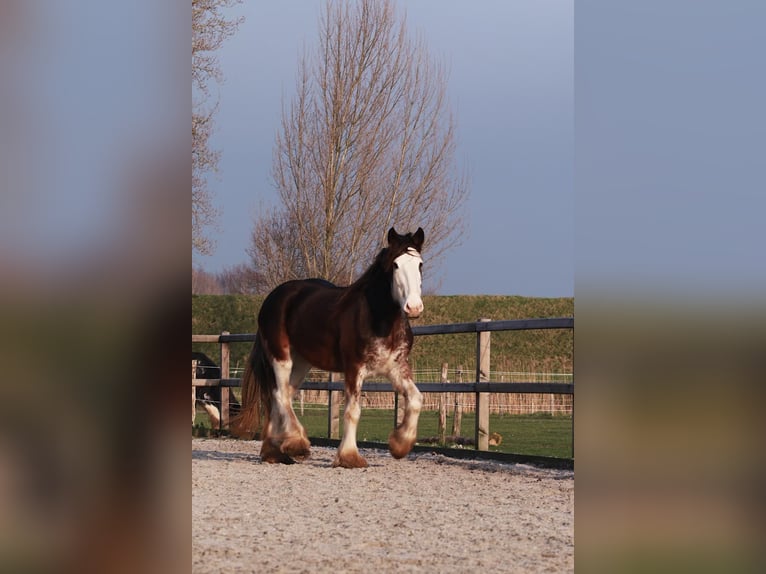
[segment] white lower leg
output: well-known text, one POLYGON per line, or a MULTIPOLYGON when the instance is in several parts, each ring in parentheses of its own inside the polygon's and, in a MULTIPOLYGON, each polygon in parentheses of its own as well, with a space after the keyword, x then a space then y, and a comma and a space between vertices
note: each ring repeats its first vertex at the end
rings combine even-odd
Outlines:
POLYGON ((389 446, 391 454, 396 458, 402 458, 410 452, 417 438, 417 427, 419 415, 422 405, 422 395, 411 379, 403 380, 401 386, 405 399, 405 410, 403 419, 401 423, 397 428, 393 430, 389 437, 389 446))
POLYGON ((276 382, 276 388, 274 389, 272 405, 277 416, 273 417, 276 428, 272 428, 276 435, 281 437, 286 434, 291 434, 295 432, 293 420, 296 417, 292 411, 290 381, 293 365, 293 361, 288 359, 284 361, 274 361, 273 366, 276 382))
POLYGON ((310 453, 310 443, 303 428, 293 410, 292 405, 292 394, 291 379, 296 378, 293 372, 294 364, 292 360, 274 361, 273 366, 276 382, 276 388, 273 393, 272 403, 273 407, 272 412, 273 432, 270 436, 270 447, 290 457, 303 458, 308 457, 310 453))
POLYGON ((342 453, 351 452, 358 452, 356 437, 357 429, 361 413, 361 408, 357 399, 353 398, 347 402, 344 413, 344 431, 342 440, 338 450, 342 453))
POLYGON ((211 424, 211 428, 218 429, 220 425, 220 412, 218 408, 211 404, 207 403, 204 406, 204 407, 210 419, 211 424))
POLYGON ((403 431, 407 438, 416 439, 417 427, 419 416, 422 406, 422 394, 411 379, 405 382, 405 399, 406 401, 404 418, 402 422, 403 431))

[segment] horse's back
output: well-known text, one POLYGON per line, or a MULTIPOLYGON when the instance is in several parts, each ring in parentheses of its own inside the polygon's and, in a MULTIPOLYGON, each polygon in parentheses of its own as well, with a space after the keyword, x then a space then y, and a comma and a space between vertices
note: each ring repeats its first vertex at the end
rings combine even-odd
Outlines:
POLYGON ((309 279, 288 281, 275 288, 264 300, 258 318, 259 329, 273 356, 279 360, 285 359, 290 347, 314 365, 321 368, 337 363, 335 349, 338 337, 337 326, 337 315, 338 305, 344 290, 328 281, 320 279, 309 279))
POLYGON ((303 307, 315 307, 317 300, 327 303, 339 299, 342 288, 338 287, 329 281, 322 279, 306 279, 304 280, 292 280, 281 284, 269 293, 262 304, 259 314, 259 327, 262 320, 266 322, 281 321, 303 307))

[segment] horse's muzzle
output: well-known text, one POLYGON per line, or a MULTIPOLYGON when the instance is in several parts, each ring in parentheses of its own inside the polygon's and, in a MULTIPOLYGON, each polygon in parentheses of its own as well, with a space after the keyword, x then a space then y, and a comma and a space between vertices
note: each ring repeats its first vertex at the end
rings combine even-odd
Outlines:
POLYGON ((408 318, 417 318, 422 314, 424 307, 421 301, 417 303, 413 304, 406 303, 404 307, 404 311, 408 318))

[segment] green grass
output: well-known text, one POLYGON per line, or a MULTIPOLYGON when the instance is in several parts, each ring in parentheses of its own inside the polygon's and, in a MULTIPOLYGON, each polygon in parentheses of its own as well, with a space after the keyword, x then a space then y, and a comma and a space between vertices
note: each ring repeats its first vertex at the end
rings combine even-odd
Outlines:
MULTIPOLYGON (((526 415, 490 415, 490 433, 497 432, 503 437, 500 446, 490 446, 489 451, 496 452, 563 458, 572 458, 572 416, 558 415, 554 416, 542 413, 526 415)), ((385 443, 393 426, 393 411, 381 409, 363 409, 357 434, 357 440, 385 443)), ((327 405, 306 405, 304 415, 300 415, 299 406, 295 405, 297 415, 310 437, 327 437, 327 405)), ((418 439, 438 436, 438 413, 434 411, 422 411, 418 427, 418 439)), ((474 435, 475 416, 474 412, 465 412, 462 417, 460 436, 473 439, 474 435)), ((206 413, 198 413, 197 418, 198 425, 210 427, 206 413)), ((447 435, 451 434, 452 424, 452 416, 447 416, 447 435)), ((341 411, 340 425, 342 434, 343 420, 341 411)), ((472 450, 474 445, 464 447, 472 450)))
MULTIPOLYGON (((523 415, 494 415, 490 416, 490 433, 497 432, 503 437, 500 446, 490 446, 489 451, 563 458, 572 458, 572 416, 553 416, 545 414, 523 415)), ((387 442, 388 436, 394 425, 392 410, 374 409, 363 409, 356 438, 361 441, 387 442)), ((310 436, 327 437, 327 406, 312 405, 312 408, 306 408, 303 416, 299 418, 310 436)), ((438 437, 438 411, 422 411, 418 426, 418 439, 438 437)), ((475 432, 475 413, 466 411, 462 417, 460 436, 473 439, 475 432)), ((447 434, 451 434, 452 424, 452 416, 448 416, 446 424, 447 434)), ((341 414, 340 426, 342 434, 343 422, 341 414)), ((464 448, 475 448, 471 445, 464 448)))

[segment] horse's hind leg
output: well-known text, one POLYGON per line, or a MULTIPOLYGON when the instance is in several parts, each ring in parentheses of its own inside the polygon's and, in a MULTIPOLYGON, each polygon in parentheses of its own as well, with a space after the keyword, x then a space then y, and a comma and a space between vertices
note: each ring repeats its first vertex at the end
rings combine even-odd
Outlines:
POLYGON ((288 358, 284 360, 273 360, 272 364, 276 381, 276 386, 272 398, 272 407, 261 451, 261 457, 264 461, 289 463, 294 462, 291 457, 300 459, 308 457, 310 453, 310 443, 306 435, 305 430, 297 419, 292 407, 293 384, 299 386, 310 366, 300 357, 288 358))
POLYGON ((307 458, 310 454, 310 442, 304 427, 303 427, 295 414, 292 404, 292 400, 299 389, 311 367, 300 355, 292 354, 292 367, 289 379, 289 389, 288 416, 284 439, 282 443, 281 450, 289 455, 300 459, 307 458))

